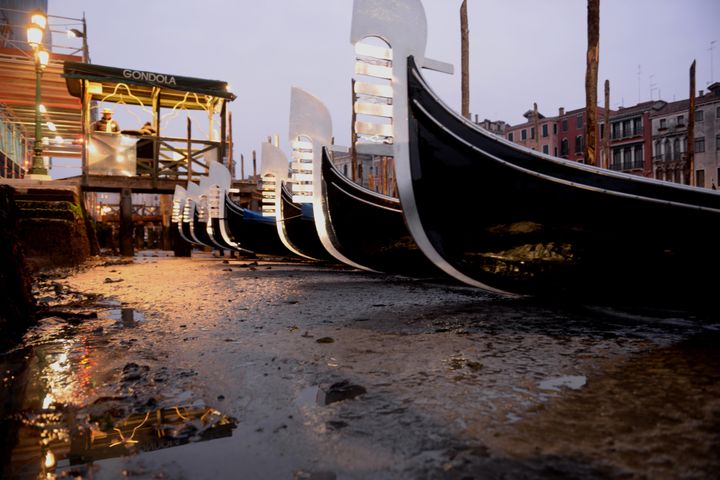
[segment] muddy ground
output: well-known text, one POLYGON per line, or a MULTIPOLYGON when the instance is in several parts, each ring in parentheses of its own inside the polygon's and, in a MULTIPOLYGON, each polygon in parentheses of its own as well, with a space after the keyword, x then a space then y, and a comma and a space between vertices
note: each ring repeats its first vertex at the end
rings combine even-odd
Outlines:
POLYGON ((26 334, 24 344, 3 355, 3 471, 8 478, 314 479, 491 479, 584 478, 712 479, 720 476, 720 319, 675 312, 621 311, 607 307, 548 304, 536 300, 500 297, 454 283, 387 277, 331 266, 285 261, 221 259, 201 252, 188 259, 168 257, 162 252, 144 252, 130 261, 106 258, 66 278, 47 278, 37 286, 41 301, 55 312, 26 334))

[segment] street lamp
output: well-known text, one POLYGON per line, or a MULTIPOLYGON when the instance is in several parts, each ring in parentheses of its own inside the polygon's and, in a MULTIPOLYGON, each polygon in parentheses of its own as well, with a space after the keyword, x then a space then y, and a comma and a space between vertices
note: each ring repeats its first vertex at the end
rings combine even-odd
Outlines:
POLYGON ((29 178, 42 179, 50 179, 48 172, 44 164, 41 138, 42 134, 41 127, 41 109, 42 105, 41 96, 41 76, 49 61, 49 53, 42 48, 42 39, 47 23, 47 17, 43 14, 38 12, 32 14, 30 24, 27 28, 27 33, 28 43, 34 48, 34 55, 36 79, 35 120, 35 139, 32 163, 29 178))

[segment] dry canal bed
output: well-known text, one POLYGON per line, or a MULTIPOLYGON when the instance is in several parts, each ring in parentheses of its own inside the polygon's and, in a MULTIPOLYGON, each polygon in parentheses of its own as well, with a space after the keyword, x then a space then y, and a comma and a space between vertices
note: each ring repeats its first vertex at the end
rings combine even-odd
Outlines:
POLYGON ((7 478, 150 478, 195 479, 244 478, 272 479, 567 478, 719 478, 720 467, 720 320, 678 313, 621 312, 608 308, 559 305, 524 299, 503 299, 453 283, 418 281, 304 263, 217 259, 205 254, 179 258, 145 255, 128 262, 104 262, 68 277, 42 282, 40 296, 59 314, 44 319, 27 334, 22 345, 2 355, 2 471, 7 478))

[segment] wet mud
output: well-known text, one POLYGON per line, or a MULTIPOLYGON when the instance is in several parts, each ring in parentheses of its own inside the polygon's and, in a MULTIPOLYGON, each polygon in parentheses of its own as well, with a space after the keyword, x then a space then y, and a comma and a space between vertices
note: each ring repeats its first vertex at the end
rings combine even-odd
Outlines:
POLYGON ((193 258, 137 257, 132 262, 98 265, 62 278, 46 279, 36 288, 46 314, 18 346, 0 355, 3 376, 0 426, 3 478, 203 478, 372 479, 718 478, 720 469, 720 319, 683 312, 660 312, 499 297, 450 282, 409 280, 305 263, 228 260, 195 253, 193 258))

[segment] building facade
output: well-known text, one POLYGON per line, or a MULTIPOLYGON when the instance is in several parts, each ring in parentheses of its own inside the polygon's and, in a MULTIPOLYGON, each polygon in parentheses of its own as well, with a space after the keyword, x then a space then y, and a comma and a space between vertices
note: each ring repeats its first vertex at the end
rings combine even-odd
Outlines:
MULTIPOLYGON (((689 184, 690 166, 687 156, 688 142, 689 99, 667 104, 652 115, 652 176, 657 179, 685 184, 689 184)), ((708 87, 708 92, 700 91, 696 98, 694 136, 694 174, 695 185, 706 188, 718 188, 720 176, 720 82, 716 82, 708 87)))
POLYGON ((558 131, 557 120, 554 118, 548 118, 538 112, 536 121, 534 110, 529 110, 524 115, 528 122, 513 126, 508 126, 504 136, 510 141, 549 155, 558 156, 558 131))
POLYGON ((665 107, 667 103, 663 101, 647 101, 627 108, 621 107, 616 111, 610 113, 610 161, 604 164, 610 169, 647 177, 653 177, 653 159, 652 138, 651 117, 665 107))

